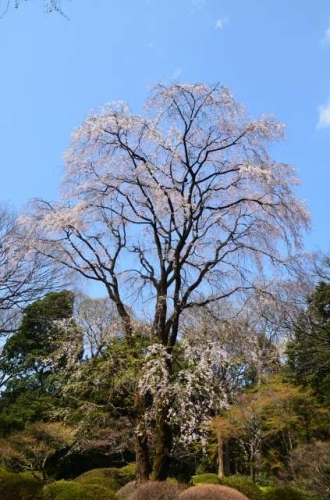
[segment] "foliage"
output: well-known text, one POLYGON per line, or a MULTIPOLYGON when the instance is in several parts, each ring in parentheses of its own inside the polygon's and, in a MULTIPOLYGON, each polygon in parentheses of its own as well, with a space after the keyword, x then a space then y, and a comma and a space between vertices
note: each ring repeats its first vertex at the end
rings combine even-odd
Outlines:
POLYGON ((59 481, 54 483, 49 484, 44 487, 43 496, 43 500, 95 500, 96 498, 99 500, 116 500, 116 494, 103 486, 92 484, 81 484, 70 481, 59 481))
POLYGON ((47 470, 48 460, 58 451, 68 448, 73 442, 74 434, 72 430, 60 423, 52 422, 45 423, 39 422, 40 423, 29 424, 24 431, 19 431, 0 441, 0 462, 10 468, 28 470, 40 472, 45 480, 47 476, 47 470))
POLYGON ((204 485, 200 485, 191 487, 182 492, 179 497, 180 500, 249 500, 246 496, 234 489, 227 486, 210 484, 204 485))
POLYGON ((117 479, 119 483, 124 485, 128 482, 133 480, 135 478, 136 474, 136 464, 134 463, 130 463, 125 466, 120 468, 119 470, 119 474, 117 478, 117 479))
POLYGON ((173 500, 177 499, 181 490, 178 485, 169 482, 165 482, 149 481, 138 486, 136 490, 129 496, 129 500, 173 500))
POLYGON ((245 495, 251 500, 262 500, 262 494, 260 488, 254 483, 250 479, 240 476, 230 476, 221 478, 215 474, 207 473, 203 474, 192 476, 191 481, 193 485, 206 484, 219 484, 227 486, 235 489, 239 491, 245 495))
POLYGON ((130 464, 121 468, 108 468, 94 469, 87 472, 75 478, 75 481, 86 484, 100 484, 116 492, 120 487, 133 480, 135 476, 135 464, 130 464))
POLYGON ((49 374, 55 372, 70 362, 75 362, 82 356, 82 342, 81 333, 76 326, 72 318, 73 310, 73 293, 65 290, 60 292, 53 292, 27 306, 24 310, 21 324, 17 332, 7 340, 1 353, 1 362, 3 369, 14 377, 35 379, 38 385, 43 386, 49 374))
POLYGON ((263 495, 263 500, 307 500, 312 497, 307 494, 297 489, 289 487, 268 487, 264 488, 263 495))
POLYGON ((116 480, 111 477, 107 476, 108 475, 100 470, 104 471, 104 469, 94 469, 83 474, 74 479, 74 481, 80 484, 98 484, 103 486, 113 491, 117 491, 120 487, 116 480))
POLYGON ((53 292, 27 306, 23 311, 21 323, 17 331, 5 343, 0 355, 0 368, 8 377, 6 385, 2 387, 0 402, 0 438, 2 438, 2 445, 0 454, 2 462, 16 469, 25 468, 41 471, 46 474, 45 466, 51 456, 73 442, 69 435, 72 431, 59 423, 49 422, 55 409, 61 406, 58 390, 64 380, 63 367, 71 367, 81 358, 83 345, 81 332, 77 327, 72 317, 73 311, 73 293, 65 290, 60 292, 53 292))
POLYGON ((330 292, 330 283, 322 281, 316 286, 313 294, 307 300, 307 309, 301 313, 295 326, 294 337, 293 341, 288 345, 289 365, 291 369, 291 373, 296 381, 301 384, 310 385, 325 405, 329 405, 330 401, 329 397, 330 391, 330 292))
POLYGON ((220 479, 216 474, 210 473, 203 473, 205 474, 201 474, 193 476, 192 475, 191 482, 193 485, 202 484, 220 484, 220 479))
POLYGON ((58 418, 64 418, 67 423, 76 427, 80 451, 85 453, 89 450, 99 450, 107 454, 125 454, 134 450, 134 428, 130 419, 137 389, 138 374, 140 373, 144 353, 148 342, 146 338, 137 336, 133 346, 124 338, 116 338, 102 351, 102 355, 88 359, 76 366, 75 370, 69 373, 68 380, 61 390, 63 405, 58 408, 58 418))
POLYGON ((130 481, 135 477, 136 473, 136 465, 135 463, 132 463, 125 465, 119 469, 119 477, 120 481, 123 481, 125 485, 128 481, 130 481))
POLYGON ((10 390, 4 392, 0 398, 0 438, 6 438, 11 432, 18 431, 23 431, 28 422, 33 422, 42 421, 48 418, 51 413, 58 402, 55 401, 54 394, 44 392, 34 381, 20 380, 22 381, 15 381, 15 388, 10 384, 10 390))
POLYGON ((290 464, 294 472, 297 483, 301 485, 305 489, 315 494, 317 498, 325 500, 329 498, 330 484, 330 441, 321 442, 319 441, 313 443, 300 445, 292 451, 290 459, 290 464))
POLYGON ((224 440, 233 439, 237 440, 240 446, 239 454, 244 451, 249 467, 241 469, 240 473, 250 473, 250 477, 254 479, 263 462, 263 467, 268 466, 269 471, 275 473, 286 468, 289 455, 293 447, 302 441, 307 441, 314 435, 327 431, 328 421, 328 411, 318 405, 311 392, 284 381, 281 375, 275 375, 264 378, 263 383, 243 391, 235 397, 236 401, 230 408, 214 419, 214 426, 224 440))
POLYGON ((17 474, 8 472, 0 469, 0 496, 1 500, 42 500, 42 482, 28 473, 23 473, 17 474))
POLYGON ((245 495, 251 500, 262 500, 262 494, 260 488, 248 478, 240 476, 231 476, 220 478, 219 483, 233 488, 239 491, 245 495))

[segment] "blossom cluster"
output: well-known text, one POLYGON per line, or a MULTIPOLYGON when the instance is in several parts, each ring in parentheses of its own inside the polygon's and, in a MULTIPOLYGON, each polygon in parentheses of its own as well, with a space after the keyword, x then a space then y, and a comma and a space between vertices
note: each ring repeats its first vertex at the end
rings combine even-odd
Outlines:
POLYGON ((180 443, 191 444, 196 441, 203 441, 208 433, 208 425, 212 416, 220 409, 226 406, 226 398, 221 383, 217 377, 215 367, 221 360, 221 353, 218 346, 213 343, 207 346, 191 346, 187 342, 183 342, 180 349, 180 362, 172 374, 169 369, 169 362, 176 364, 173 355, 169 355, 165 347, 160 344, 155 344, 151 346, 142 377, 139 382, 138 389, 142 395, 152 395, 153 403, 144 416, 144 422, 147 427, 153 425, 157 419, 157 413, 165 407, 167 408, 167 421, 175 431, 175 442, 180 443))

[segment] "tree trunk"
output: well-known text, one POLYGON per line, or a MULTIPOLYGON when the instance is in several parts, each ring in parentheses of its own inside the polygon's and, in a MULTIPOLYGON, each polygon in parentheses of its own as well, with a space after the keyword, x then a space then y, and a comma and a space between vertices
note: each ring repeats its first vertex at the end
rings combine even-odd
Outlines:
POLYGON ((170 427, 167 423, 168 409, 167 405, 159 411, 155 432, 154 460, 153 464, 152 477, 153 480, 161 481, 166 479, 168 477, 168 473, 170 457, 172 442, 172 433, 170 427))
POLYGON ((230 476, 231 474, 230 454, 230 449, 229 440, 226 440, 224 444, 224 472, 225 476, 230 476))
POLYGON ((218 475, 220 478, 224 477, 224 441, 220 431, 217 431, 217 438, 218 458, 218 475))
POLYGON ((135 397, 134 406, 134 416, 136 431, 135 445, 136 461, 136 472, 137 482, 139 483, 147 481, 149 479, 150 471, 149 448, 148 437, 147 432, 143 423, 143 419, 146 407, 145 397, 137 393, 135 397))
POLYGON ((137 482, 140 483, 147 481, 149 478, 150 472, 149 455, 148 442, 146 433, 136 435, 136 472, 137 482))

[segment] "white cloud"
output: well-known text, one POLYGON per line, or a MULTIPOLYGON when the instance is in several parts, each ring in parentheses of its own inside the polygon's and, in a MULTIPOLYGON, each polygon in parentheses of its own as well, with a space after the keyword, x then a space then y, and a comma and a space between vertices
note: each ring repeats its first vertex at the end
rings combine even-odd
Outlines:
POLYGON ((215 23, 215 27, 216 29, 220 29, 223 28, 223 24, 224 24, 222 19, 220 18, 218 18, 215 23))
POLYGON ((327 102, 327 104, 319 106, 318 108, 319 116, 319 120, 317 126, 317 128, 323 128, 330 127, 330 97, 327 102))
POLYGON ((322 40, 322 44, 329 44, 330 42, 330 26, 325 32, 324 36, 322 40))
POLYGON ((215 29, 221 29, 228 23, 229 19, 228 17, 223 17, 225 18, 218 18, 215 22, 215 29))

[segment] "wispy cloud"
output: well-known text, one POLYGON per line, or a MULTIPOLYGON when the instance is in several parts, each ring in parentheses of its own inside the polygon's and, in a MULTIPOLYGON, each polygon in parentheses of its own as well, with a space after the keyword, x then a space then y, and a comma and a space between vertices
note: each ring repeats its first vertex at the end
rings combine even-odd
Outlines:
POLYGON ((180 76, 182 73, 182 68, 180 67, 178 68, 173 72, 171 76, 171 80, 177 80, 180 76))
POLYGON ((198 13, 206 7, 206 0, 190 0, 190 15, 194 15, 194 14, 198 13))
POLYGON ((317 126, 317 128, 325 128, 330 127, 330 98, 328 98, 328 100, 326 104, 318 107, 319 119, 317 126))
POLYGON ((324 45, 326 44, 330 44, 330 26, 325 32, 324 36, 322 40, 322 44, 324 45))
POLYGON ((206 0, 191 0, 191 5, 194 9, 199 10, 203 9, 206 5, 206 0))
POLYGON ((216 28, 214 29, 221 29, 228 23, 229 19, 230 18, 226 17, 224 18, 220 18, 216 19, 214 27, 216 28))

